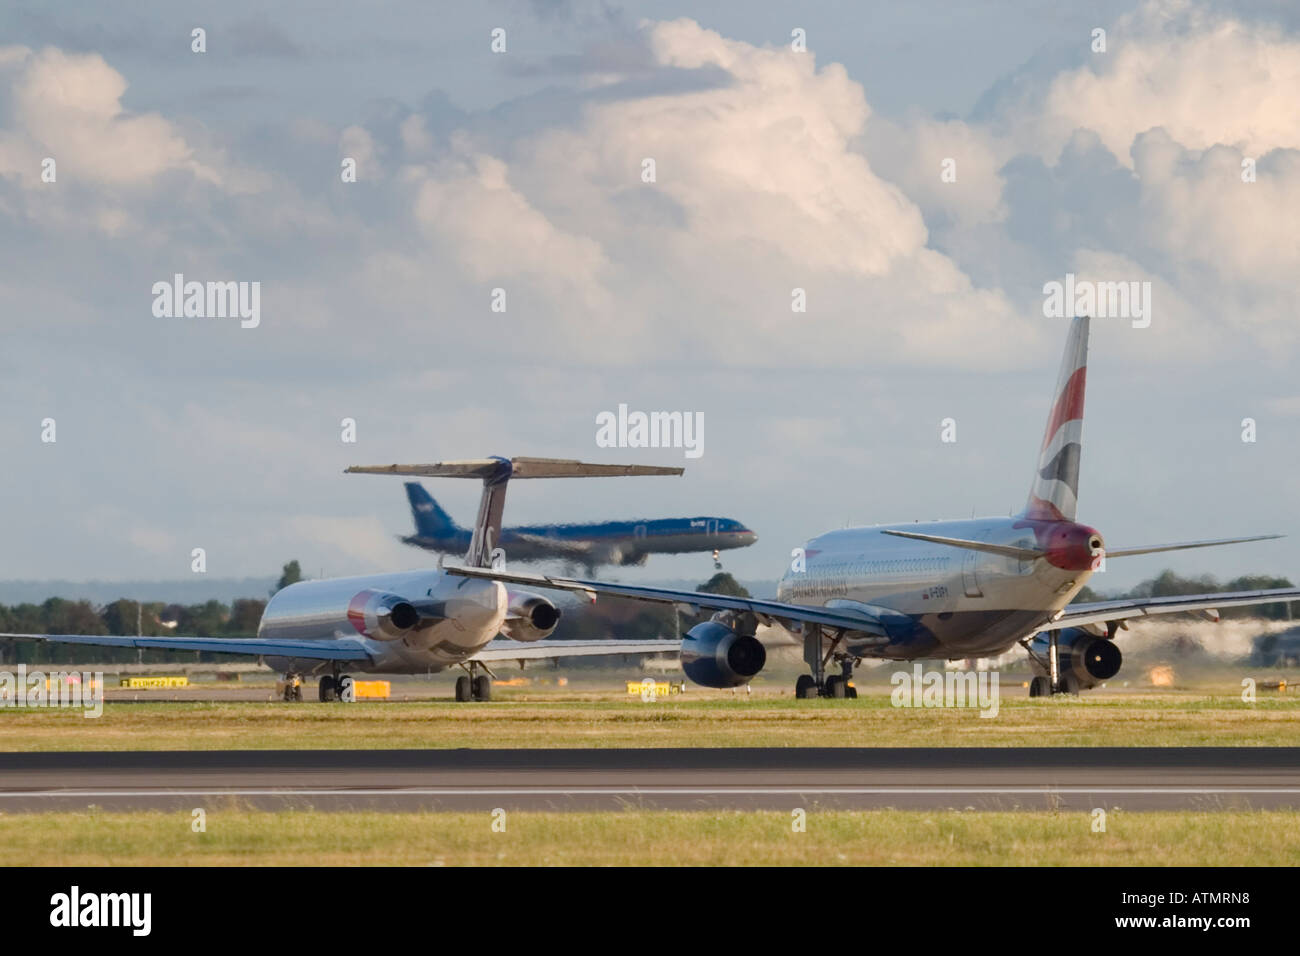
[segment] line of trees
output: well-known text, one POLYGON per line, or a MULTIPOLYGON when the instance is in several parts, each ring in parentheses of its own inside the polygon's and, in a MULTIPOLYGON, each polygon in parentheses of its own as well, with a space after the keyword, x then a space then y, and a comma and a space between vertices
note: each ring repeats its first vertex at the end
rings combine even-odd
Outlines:
MULTIPOLYGON (((1241 576, 1222 583, 1212 575, 1182 577, 1169 569, 1155 577, 1144 581, 1127 592, 1102 595, 1086 585, 1073 600, 1078 603, 1113 599, 1174 596, 1229 591, 1245 591, 1295 587, 1288 578, 1262 575, 1241 576)), ((1227 607, 1219 610, 1223 618, 1261 618, 1275 620, 1300 620, 1300 602, 1280 602, 1275 604, 1239 607, 1227 607)))
MULTIPOLYGON (((135 601, 124 597, 99 608, 88 601, 53 597, 40 604, 0 605, 0 632, 9 633, 145 636, 255 637, 267 601, 256 598, 236 598, 229 605, 214 599, 204 603, 188 605, 135 601)), ((144 662, 148 663, 205 662, 239 659, 230 655, 196 652, 86 646, 12 639, 0 643, 0 659, 8 663, 47 664, 92 661, 116 663, 144 662)), ((281 576, 271 594, 302 579, 299 561, 285 563, 281 576)))

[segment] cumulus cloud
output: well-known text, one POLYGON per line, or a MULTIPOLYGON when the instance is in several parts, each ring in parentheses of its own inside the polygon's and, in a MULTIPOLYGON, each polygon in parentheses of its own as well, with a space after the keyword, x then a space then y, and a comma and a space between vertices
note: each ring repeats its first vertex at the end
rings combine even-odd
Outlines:
POLYGON ((415 172, 410 178, 416 181, 415 216, 432 241, 459 260, 475 278, 486 281, 495 277, 522 277, 534 280, 562 300, 574 294, 592 311, 605 304, 598 274, 604 265, 604 255, 594 240, 559 229, 510 183, 507 164, 495 157, 481 153, 452 159, 433 170, 415 172))
POLYGON ((1042 132, 1054 134, 1057 142, 1077 126, 1094 130, 1117 157, 1126 162, 1137 135, 1160 126, 1175 140, 1191 150, 1205 150, 1217 144, 1231 145, 1256 156, 1275 148, 1300 148, 1300 100, 1294 93, 1300 86, 1300 43, 1268 24, 1246 22, 1191 0, 1152 0, 1120 19, 1109 31, 1109 52, 1093 55, 1087 65, 1056 77, 1047 93, 1042 120, 1042 132))
POLYGON ((896 358, 925 363, 1006 359, 998 339, 1033 333, 997 290, 980 289, 949 258, 931 248, 920 209, 899 187, 878 175, 854 141, 869 131, 870 109, 862 89, 838 63, 818 68, 813 56, 728 39, 689 20, 645 25, 644 41, 659 70, 711 71, 725 79, 667 92, 592 99, 575 122, 543 130, 495 154, 476 146, 470 134, 453 135, 450 157, 414 167, 409 176, 419 184, 414 213, 438 254, 453 254, 478 280, 521 278, 550 296, 548 316, 565 335, 547 337, 567 350, 593 348, 593 330, 606 334, 605 357, 622 361, 704 354, 729 364, 771 360, 774 354, 827 365, 896 358), (807 313, 791 310, 796 287, 808 297, 807 313))
POLYGON ((0 51, 0 68, 8 79, 12 127, 0 134, 0 173, 18 175, 28 184, 39 184, 40 158, 51 155, 65 173, 94 183, 125 186, 142 185, 168 170, 183 170, 206 182, 219 182, 217 171, 198 160, 174 125, 158 114, 134 114, 124 109, 120 101, 128 85, 124 77, 97 54, 77 54, 50 47, 37 52, 21 47, 10 47, 0 51))
POLYGON ((1292 286, 1300 270, 1300 233, 1294 216, 1300 212, 1300 150, 1275 149, 1258 162, 1253 183, 1243 181, 1243 153, 1235 147, 1217 146, 1199 151, 1177 141, 1162 127, 1138 136, 1132 150, 1137 173, 1142 184, 1142 223, 1148 243, 1163 248, 1189 268, 1211 270, 1223 282, 1292 286))
MULTIPOLYGON (((1133 351, 1152 358, 1206 361, 1234 343, 1292 349, 1298 344, 1291 289, 1300 266, 1300 234, 1293 226, 1300 213, 1300 106, 1289 92, 1300 85, 1300 43, 1271 25, 1247 21, 1187 0, 1152 0, 1108 26, 1108 52, 1088 54, 1087 63, 1032 84, 1011 82, 975 118, 941 121, 915 115, 892 123, 866 146, 876 165, 918 202, 933 233, 931 244, 950 255, 961 270, 997 286, 1020 306, 1035 305, 1042 284, 1069 269, 1086 270, 1099 282, 1145 278, 1156 287, 1157 326, 1133 351), (942 184, 937 166, 944 156, 958 158, 958 183, 942 184), (1243 164, 1254 166, 1253 182, 1243 178, 1243 164)), ((1026 70, 1043 71, 1038 59, 1026 70)))

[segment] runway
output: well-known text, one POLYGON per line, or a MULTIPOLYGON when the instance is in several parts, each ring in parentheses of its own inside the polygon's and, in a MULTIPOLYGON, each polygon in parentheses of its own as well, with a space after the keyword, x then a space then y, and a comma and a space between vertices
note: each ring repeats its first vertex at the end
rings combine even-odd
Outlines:
POLYGON ((71 810, 93 806, 108 810, 184 809, 221 807, 416 810, 579 810, 628 808, 709 809, 873 808, 1022 810, 1300 808, 1300 748, 978 748, 944 749, 761 749, 277 751, 210 751, 0 753, 0 812, 71 810))

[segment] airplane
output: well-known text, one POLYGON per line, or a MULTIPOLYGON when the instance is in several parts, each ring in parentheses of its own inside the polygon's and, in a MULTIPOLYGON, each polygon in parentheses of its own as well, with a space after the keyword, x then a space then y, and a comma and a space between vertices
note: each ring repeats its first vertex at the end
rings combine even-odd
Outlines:
MULTIPOLYGON (((758 536, 735 519, 712 517, 698 517, 578 524, 553 524, 502 529, 498 545, 507 551, 513 563, 558 559, 585 566, 590 574, 600 565, 644 565, 649 555, 712 552, 715 567, 720 569, 719 552, 750 546, 758 536)), ((463 553, 469 544, 473 532, 459 526, 418 482, 404 483, 417 533, 400 538, 405 543, 440 553, 463 553)))
POLYGON ((1275 534, 1138 547, 1107 548, 1099 530, 1076 521, 1089 317, 1078 317, 1071 325, 1027 503, 1016 516, 834 530, 814 537, 792 553, 773 600, 741 598, 474 567, 447 568, 453 576, 673 604, 697 615, 703 610, 716 612, 683 635, 679 658, 686 676, 705 687, 726 688, 748 684, 766 664, 766 647, 757 635, 758 624, 769 626, 764 635, 801 643, 810 672, 799 676, 794 690, 798 698, 857 696, 851 682, 854 667, 866 659, 963 659, 998 656, 1019 644, 1027 651, 1033 673, 1030 697, 1077 692, 1113 678, 1121 669, 1122 653, 1114 639, 1128 621, 1158 614, 1195 611, 1213 619, 1219 607, 1267 604, 1300 598, 1300 588, 1070 603, 1105 559, 1278 538, 1275 534), (839 664, 840 674, 826 674, 832 662, 839 664))
MULTIPOLYGON (((460 666, 466 673, 456 679, 456 701, 490 700, 492 663, 585 656, 644 655, 677 651, 677 640, 584 640, 545 642, 557 626, 562 612, 548 598, 490 581, 451 576, 437 568, 293 583, 272 595, 264 611, 256 638, 163 637, 45 634, 4 634, 0 637, 96 646, 183 650, 256 655, 285 676, 281 684, 285 700, 302 700, 302 680, 316 674, 320 701, 353 700, 353 679, 345 670, 386 674, 425 674, 460 666)), ((495 541, 501 521, 508 482, 514 479, 682 474, 681 467, 599 464, 562 459, 493 457, 413 466, 353 466, 347 473, 388 473, 480 479, 483 485, 478 514, 464 562, 473 567, 501 566, 502 553, 495 541)))

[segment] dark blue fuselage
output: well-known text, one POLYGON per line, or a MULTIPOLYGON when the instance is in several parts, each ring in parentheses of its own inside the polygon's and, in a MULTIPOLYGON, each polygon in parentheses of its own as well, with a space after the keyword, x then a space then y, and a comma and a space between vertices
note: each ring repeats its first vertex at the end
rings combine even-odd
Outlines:
MULTIPOLYGON (((495 546, 503 549, 508 561, 564 560, 591 567, 608 564, 627 565, 642 564, 649 555, 720 551, 750 546, 758 536, 735 519, 703 516, 664 519, 611 521, 594 523, 521 526, 505 528, 495 546)), ((406 543, 446 554, 464 554, 470 546, 471 531, 456 524, 419 483, 409 481, 406 485, 417 532, 402 539, 406 543)))

